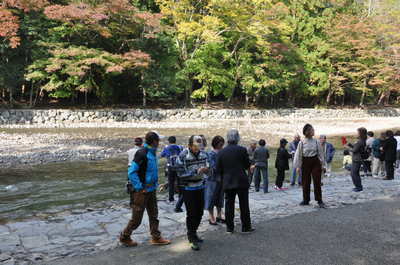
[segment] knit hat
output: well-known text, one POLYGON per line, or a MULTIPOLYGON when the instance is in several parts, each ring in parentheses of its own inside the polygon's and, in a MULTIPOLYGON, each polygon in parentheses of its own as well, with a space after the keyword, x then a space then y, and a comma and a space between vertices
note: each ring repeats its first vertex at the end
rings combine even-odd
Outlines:
POLYGON ((138 137, 134 139, 135 145, 142 145, 143 143, 143 139, 140 137, 138 137))
POLYGON ((284 138, 283 137, 280 141, 280 144, 283 145, 287 144, 289 142, 284 138))
POLYGON ((306 135, 308 133, 306 132, 310 132, 309 131, 312 126, 311 124, 306 124, 303 128, 303 135, 306 135))

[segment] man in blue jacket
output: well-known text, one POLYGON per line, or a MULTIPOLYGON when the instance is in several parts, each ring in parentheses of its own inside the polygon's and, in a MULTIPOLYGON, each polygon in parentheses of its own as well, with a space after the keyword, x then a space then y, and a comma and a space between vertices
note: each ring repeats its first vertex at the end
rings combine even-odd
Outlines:
POLYGON ((335 149, 331 143, 326 142, 326 135, 320 135, 320 142, 324 153, 325 159, 324 158, 325 163, 324 168, 325 166, 325 174, 327 182, 327 184, 331 184, 331 179, 330 181, 331 174, 332 168, 331 170, 332 160, 335 153, 335 149))
POLYGON ((161 237, 161 233, 158 229, 159 224, 158 215, 158 209, 156 191, 158 184, 158 158, 156 154, 160 139, 160 135, 157 132, 153 131, 147 133, 145 137, 146 141, 143 147, 137 151, 128 171, 128 177, 134 188, 133 196, 132 215, 127 226, 121 234, 119 238, 119 242, 127 246, 133 247, 137 245, 137 242, 132 240, 130 236, 134 230, 138 228, 141 223, 145 209, 147 209, 150 227, 150 232, 152 236, 152 244, 156 245, 160 244, 162 245, 169 244, 171 240, 166 240, 161 237))

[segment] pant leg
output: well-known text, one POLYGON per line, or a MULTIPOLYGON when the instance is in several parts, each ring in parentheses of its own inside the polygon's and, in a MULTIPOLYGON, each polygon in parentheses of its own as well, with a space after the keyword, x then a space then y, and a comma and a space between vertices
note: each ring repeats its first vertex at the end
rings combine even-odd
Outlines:
POLYGON ((183 204, 183 196, 181 193, 175 207, 177 209, 181 209, 181 208, 183 204))
POLYGON ((134 202, 132 206, 132 214, 131 218, 128 223, 128 224, 122 233, 123 236, 130 236, 132 233, 132 231, 136 230, 140 225, 141 224, 145 208, 146 208, 147 198, 146 194, 143 194, 139 192, 134 192, 133 194, 134 198, 134 202))
POLYGON ((302 175, 302 183, 303 197, 303 201, 307 203, 308 202, 310 201, 310 194, 311 176, 312 166, 311 162, 311 158, 309 158, 303 157, 303 161, 301 169, 302 175))
POLYGON ((379 158, 375 158, 374 156, 373 161, 373 177, 378 177, 379 169, 380 165, 380 161, 379 158))
POLYGON ((367 172, 367 170, 366 161, 362 161, 362 163, 364 174, 368 173, 367 172))
POLYGON ((261 174, 260 169, 261 171, 261 168, 256 166, 255 168, 254 177, 254 182, 255 190, 258 191, 260 190, 261 174))
POLYGON ((351 175, 353 183, 355 186, 357 190, 362 191, 363 189, 360 175, 359 173, 362 162, 354 162, 353 160, 351 171, 351 175))
POLYGON ((314 191, 315 201, 322 201, 322 195, 321 182, 322 174, 321 163, 318 157, 314 157, 312 161, 312 176, 314 188, 314 191))
POLYGON ((295 183, 296 181, 296 169, 293 165, 293 161, 292 160, 291 175, 291 183, 295 183))
POLYGON ((203 214, 204 214, 204 205, 205 207, 204 200, 204 188, 201 189, 196 191, 195 190, 196 202, 196 232, 201 222, 203 214))
POLYGON ((399 168, 400 164, 400 150, 397 150, 396 153, 396 168, 399 168))
POLYGON ((225 214, 227 230, 233 230, 234 228, 234 207, 235 203, 236 191, 235 189, 228 189, 230 190, 225 190, 225 214))
POLYGON ((197 222, 197 217, 196 200, 196 196, 195 191, 190 191, 186 190, 183 192, 183 196, 186 209, 186 219, 187 233, 188 239, 190 242, 196 240, 197 238, 197 226, 198 226, 197 222))
POLYGON ((159 230, 158 209, 156 191, 148 193, 148 201, 146 207, 149 219, 150 231, 151 234, 154 239, 158 239, 161 237, 161 233, 159 230))
POLYGON ((385 161, 380 161, 381 175, 382 178, 388 177, 386 175, 386 170, 385 161))
POLYGON ((242 225, 242 230, 245 230, 251 228, 251 224, 250 213, 249 204, 248 189, 246 188, 241 188, 237 189, 237 192, 239 200, 240 214, 242 225))
POLYGON ((263 191, 264 193, 268 192, 268 169, 266 168, 262 168, 263 180, 263 191))
POLYGON ((366 173, 370 173, 372 172, 371 167, 371 161, 364 161, 364 165, 365 167, 364 172, 366 173))
POLYGON ((283 183, 284 177, 284 172, 286 171, 282 170, 277 170, 276 187, 277 185, 280 189, 281 188, 283 183))
POLYGON ((394 179, 394 167, 393 163, 395 162, 389 161, 385 161, 386 175, 387 178, 390 179, 394 179))
POLYGON ((169 201, 174 201, 174 188, 175 176, 175 172, 172 172, 169 168, 168 173, 169 189, 169 201))
POLYGON ((249 183, 251 186, 253 175, 253 174, 249 168, 248 173, 248 177, 249 183))

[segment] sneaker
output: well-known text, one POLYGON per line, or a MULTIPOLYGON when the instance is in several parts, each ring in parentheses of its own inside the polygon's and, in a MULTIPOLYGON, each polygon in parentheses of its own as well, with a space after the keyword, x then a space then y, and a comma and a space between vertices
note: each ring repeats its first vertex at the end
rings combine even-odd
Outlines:
POLYGON ((164 239, 161 237, 158 239, 154 239, 153 237, 152 242, 152 244, 155 245, 166 245, 171 243, 171 241, 169 240, 164 239))
POLYGON ((198 242, 202 243, 204 241, 203 238, 198 237, 197 239, 197 243, 198 242))
POLYGON ((278 189, 282 190, 286 190, 286 188, 282 186, 282 187, 278 189))
POLYGON ((137 246, 137 242, 132 240, 130 237, 131 236, 123 236, 121 232, 119 239, 119 242, 124 245, 128 247, 133 247, 137 246))
POLYGON ((365 174, 361 174, 360 177, 366 177, 366 175, 365 174))
POLYGON ((229 229, 226 231, 226 234, 230 235, 234 233, 234 230, 232 229, 233 230, 229 229))
POLYGON ((360 190, 356 188, 353 188, 352 191, 355 192, 363 192, 363 190, 360 190))
POLYGON ((192 241, 194 242, 189 242, 190 245, 193 250, 199 250, 200 248, 199 244, 198 246, 198 241, 192 241))
POLYGON ((175 201, 167 200, 166 199, 166 203, 169 204, 175 204, 175 201))
POLYGON ((303 206, 308 205, 309 205, 309 202, 302 201, 299 205, 303 206))
POLYGON ((274 189, 279 190, 281 189, 276 185, 275 184, 274 189))
POLYGON ((326 206, 323 202, 324 201, 318 201, 318 205, 322 208, 326 206))
POLYGON ((180 208, 174 208, 174 212, 178 212, 176 213, 180 212, 182 212, 184 211, 180 208))
POLYGON ((255 228, 249 228, 247 229, 242 229, 242 233, 247 233, 245 234, 250 233, 251 233, 255 231, 255 228))
POLYGON ((302 186, 302 182, 298 182, 298 185, 301 186, 302 186))
POLYGON ((292 182, 291 181, 290 186, 294 186, 295 184, 296 183, 292 182))

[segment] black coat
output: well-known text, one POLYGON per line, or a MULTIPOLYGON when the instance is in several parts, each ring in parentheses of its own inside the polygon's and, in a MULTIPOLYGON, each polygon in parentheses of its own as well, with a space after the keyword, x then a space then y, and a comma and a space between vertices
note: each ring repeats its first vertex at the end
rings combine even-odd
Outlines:
POLYGON ((275 167, 279 170, 289 170, 289 164, 288 159, 292 158, 291 157, 291 156, 288 152, 284 147, 279 147, 277 151, 277 155, 275 163, 275 167))
POLYGON ((385 152, 385 159, 383 160, 390 162, 395 162, 396 160, 396 153, 397 145, 397 141, 393 136, 388 138, 387 138, 382 146, 385 152))
POLYGON ((246 148, 245 148, 236 144, 230 143, 218 152, 217 172, 221 173, 221 178, 223 189, 224 190, 239 188, 249 188, 250 184, 248 179, 246 170, 249 170, 250 164, 249 157, 246 148))

